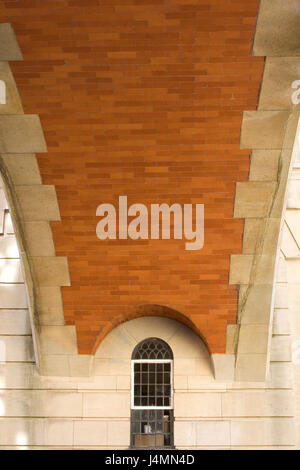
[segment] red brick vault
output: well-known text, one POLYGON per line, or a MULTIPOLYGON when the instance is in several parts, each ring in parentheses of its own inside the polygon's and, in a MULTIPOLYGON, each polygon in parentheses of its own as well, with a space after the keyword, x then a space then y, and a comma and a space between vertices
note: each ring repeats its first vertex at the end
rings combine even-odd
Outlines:
POLYGON ((230 254, 242 253, 243 220, 233 219, 235 182, 248 180, 249 151, 239 150, 240 131, 243 110, 256 109, 264 59, 250 56, 259 0, 21 0, 0 2, 1 22, 11 22, 24 56, 24 62, 11 64, 26 113, 40 114, 49 152, 38 156, 43 183, 56 185, 62 222, 52 222, 57 256, 68 256, 72 287, 63 287, 65 322, 77 326, 79 353, 93 353, 101 340, 116 324, 139 315, 166 315, 184 322, 201 335, 212 353, 225 353, 226 326, 237 321, 237 287, 229 285, 230 254), (128 195, 128 204, 177 203, 203 203, 205 207, 205 242, 202 251, 185 251, 185 240, 99 240, 96 236, 96 207, 103 202, 117 204, 119 195, 128 195))

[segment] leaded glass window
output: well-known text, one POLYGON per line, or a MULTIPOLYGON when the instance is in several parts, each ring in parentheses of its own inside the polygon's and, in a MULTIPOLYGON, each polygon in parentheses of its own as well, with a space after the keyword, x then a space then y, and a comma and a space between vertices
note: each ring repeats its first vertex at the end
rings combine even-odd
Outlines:
POLYGON ((173 379, 172 375, 173 355, 170 347, 163 341, 157 338, 148 338, 137 345, 133 352, 132 357, 131 424, 131 445, 134 447, 158 448, 173 447, 173 379))

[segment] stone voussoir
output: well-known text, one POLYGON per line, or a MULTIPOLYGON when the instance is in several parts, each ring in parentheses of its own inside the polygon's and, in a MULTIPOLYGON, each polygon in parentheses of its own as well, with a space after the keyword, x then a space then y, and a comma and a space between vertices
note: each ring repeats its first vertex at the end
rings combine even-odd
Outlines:
POLYGON ((44 136, 39 117, 34 115, 8 114, 10 115, 0 115, 0 153, 47 153, 47 148, 44 136))
POLYGON ((14 32, 12 27, 10 23, 2 23, 0 26, 0 61, 18 61, 23 60, 22 54, 20 49, 14 32))
POLYGON ((33 266, 34 274, 39 286, 44 287, 66 286, 70 286, 70 279, 68 267, 67 258, 65 257, 31 257, 31 262, 33 266))

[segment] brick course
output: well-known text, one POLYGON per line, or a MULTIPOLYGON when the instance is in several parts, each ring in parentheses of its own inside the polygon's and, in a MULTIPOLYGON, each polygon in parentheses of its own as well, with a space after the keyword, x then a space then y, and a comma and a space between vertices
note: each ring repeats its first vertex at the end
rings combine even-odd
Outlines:
POLYGON ((0 2, 0 22, 11 22, 24 56, 24 62, 11 64, 26 114, 40 114, 49 153, 37 155, 43 184, 55 184, 62 221, 52 223, 56 254, 68 257, 72 286, 62 288, 66 323, 77 325, 79 353, 93 353, 101 340, 117 323, 145 314, 166 315, 189 324, 205 341, 212 353, 225 352, 226 326, 237 321, 237 287, 228 285, 230 254, 242 253, 243 220, 233 219, 235 182, 248 180, 250 151, 239 150, 242 111, 256 109, 264 62, 262 58, 250 57, 259 0, 22 0, 0 2), (128 195, 128 205, 135 203, 201 203, 205 203, 205 245, 202 251, 185 251, 184 240, 159 240, 139 241, 127 240, 101 241, 96 238, 96 208, 101 203, 117 203, 119 195, 128 195))

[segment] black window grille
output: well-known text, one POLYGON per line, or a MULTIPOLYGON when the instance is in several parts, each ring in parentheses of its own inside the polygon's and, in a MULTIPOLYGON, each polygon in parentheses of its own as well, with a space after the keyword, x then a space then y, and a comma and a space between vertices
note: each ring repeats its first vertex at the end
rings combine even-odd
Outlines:
POLYGON ((173 354, 171 349, 168 344, 163 341, 157 338, 148 338, 137 345, 132 354, 132 359, 136 360, 141 359, 146 359, 150 360, 157 359, 169 359, 169 360, 173 359, 173 354))

